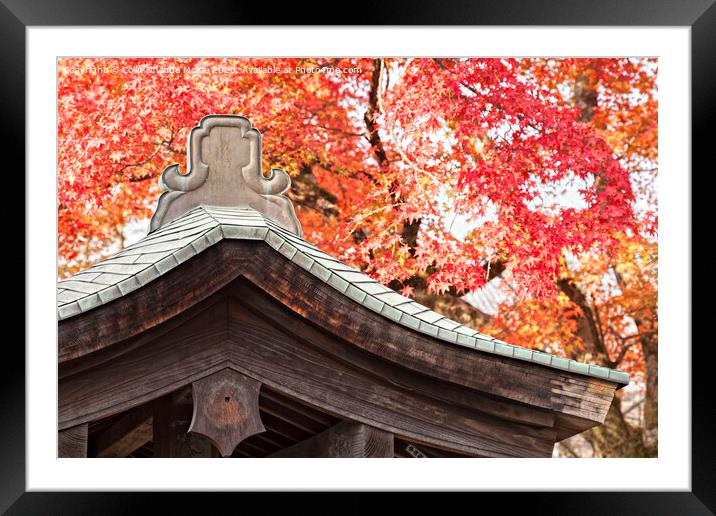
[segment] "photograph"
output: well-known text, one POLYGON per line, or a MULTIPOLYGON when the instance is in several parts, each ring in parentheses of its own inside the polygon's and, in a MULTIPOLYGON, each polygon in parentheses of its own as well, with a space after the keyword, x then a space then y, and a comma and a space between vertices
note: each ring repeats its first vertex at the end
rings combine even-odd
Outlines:
POLYGON ((515 57, 340 57, 56 57, 57 224, 57 458, 543 458, 548 459, 659 458, 659 158, 660 60, 658 56, 515 57))

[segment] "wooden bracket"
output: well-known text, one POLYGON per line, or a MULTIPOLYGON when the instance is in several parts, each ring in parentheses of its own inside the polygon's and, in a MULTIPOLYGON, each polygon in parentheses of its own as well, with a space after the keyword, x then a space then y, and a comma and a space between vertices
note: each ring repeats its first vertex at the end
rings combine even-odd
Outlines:
POLYGON ((227 368, 192 383, 193 399, 193 414, 189 431, 204 435, 210 440, 224 457, 230 456, 238 444, 249 436, 266 431, 260 417, 258 400, 261 383, 249 377, 227 368))

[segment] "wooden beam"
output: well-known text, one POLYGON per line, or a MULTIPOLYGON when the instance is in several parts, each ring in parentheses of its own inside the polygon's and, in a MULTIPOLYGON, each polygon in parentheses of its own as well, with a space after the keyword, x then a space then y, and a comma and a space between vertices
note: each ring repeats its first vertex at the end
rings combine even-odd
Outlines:
POLYGON ((267 430, 284 437, 290 440, 294 444, 309 438, 312 434, 297 427, 290 422, 282 418, 277 417, 270 413, 265 411, 261 405, 261 415, 262 421, 267 430))
POLYGON ((87 447, 88 427, 88 423, 84 423, 58 432, 58 458, 80 458, 87 457, 87 447))
POLYGON ((188 432, 192 414, 192 406, 190 392, 186 389, 179 392, 172 393, 157 400, 153 405, 153 415, 154 457, 180 457, 184 458, 205 457, 215 457, 211 443, 205 436, 188 432))
POLYGON ((260 400, 260 404, 262 412, 288 423, 309 435, 313 435, 322 431, 328 427, 336 424, 336 420, 326 424, 317 421, 305 415, 305 413, 294 410, 294 408, 283 404, 273 399, 262 396, 260 400))
POLYGON ((263 389, 260 398, 262 406, 268 399, 280 406, 282 411, 290 411, 303 417, 315 422, 325 428, 336 425, 340 420, 315 408, 310 407, 298 401, 292 399, 283 394, 279 394, 269 389, 263 389))
MULTIPOLYGON (((451 345, 397 324, 386 323, 385 317, 370 311, 313 276, 295 263, 277 258, 276 252, 263 242, 227 240, 215 245, 143 288, 110 303, 60 322, 59 327, 60 397, 60 427, 65 428, 137 405, 224 367, 225 350, 217 350, 224 341, 221 328, 202 337, 206 345, 192 351, 193 357, 182 357, 168 372, 176 382, 167 383, 163 375, 150 385, 133 383, 135 395, 124 399, 121 407, 116 403, 93 403, 93 414, 83 401, 71 407, 64 400, 77 400, 78 375, 70 375, 70 371, 99 372, 107 362, 99 363, 111 356, 117 356, 109 362, 124 362, 126 355, 118 350, 136 350, 137 342, 144 342, 158 336, 164 323, 173 324, 172 318, 192 311, 235 279, 248 280, 291 312, 290 317, 279 314, 285 323, 283 328, 304 341, 339 359, 347 348, 364 351, 354 362, 361 369, 364 362, 373 362, 373 373, 381 376, 394 366, 404 371, 399 386, 409 389, 416 374, 434 385, 429 395, 440 397, 443 402, 527 425, 549 428, 564 420, 563 415, 583 419, 582 424, 556 428, 561 439, 579 428, 600 424, 604 419, 607 404, 613 396, 616 383, 523 361, 451 345), (330 336, 322 342, 299 331, 303 325, 330 336), (575 396, 558 385, 572 382, 585 392, 575 396), (91 358, 94 353, 106 349, 103 360, 91 358), (167 310, 156 310, 156 306, 165 306, 167 310), (114 352, 110 348, 121 341, 114 352), (213 349, 213 356, 203 353, 213 349)), ((144 378, 153 373, 142 370, 133 376, 144 378)), ((238 369, 253 377, 255 372, 238 369)), ((241 301, 244 294, 236 291, 241 301)))
POLYGON ((153 421, 151 408, 147 405, 142 405, 126 413, 110 427, 104 430, 93 439, 93 456, 105 458, 126 457, 153 439, 153 421))
POLYGON ((260 417, 258 398, 261 385, 258 381, 227 368, 192 383, 193 401, 193 413, 189 431, 206 436, 216 447, 224 457, 230 456, 237 445, 246 438, 257 433, 266 432, 260 417))
MULTIPOLYGON (((477 397, 480 393, 451 391, 459 387, 431 380, 398 367, 375 360, 353 346, 336 342, 334 347, 314 334, 306 323, 289 333, 266 315, 285 308, 273 308, 267 296, 256 290, 242 307, 233 296, 196 315, 193 319, 145 345, 100 366, 65 378, 60 384, 59 421, 62 428, 97 419, 141 404, 227 367, 259 381, 268 387, 301 403, 346 420, 357 420, 415 442, 474 456, 497 457, 545 457, 551 455, 556 435, 553 428, 514 423, 459 402, 470 395, 477 397), (324 345, 320 349, 298 337, 299 330, 305 331, 305 338, 324 345), (254 313, 248 305, 260 307, 261 313, 254 313)), ((316 428, 309 435, 324 431, 326 427, 302 415, 302 423, 312 422, 316 428)), ((285 404, 277 404, 269 410, 278 417, 289 409, 285 404)), ((262 410, 267 413, 269 399, 262 396, 262 410)))
POLYGON ((347 421, 344 421, 307 440, 275 453, 270 457, 279 458, 361 458, 394 457, 394 439, 393 434, 364 424, 347 421))

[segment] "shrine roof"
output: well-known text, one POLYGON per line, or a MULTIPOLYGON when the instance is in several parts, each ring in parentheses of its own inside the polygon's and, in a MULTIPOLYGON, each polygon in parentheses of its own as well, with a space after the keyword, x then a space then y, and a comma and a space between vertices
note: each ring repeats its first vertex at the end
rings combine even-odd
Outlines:
POLYGON ((199 204, 172 220, 164 222, 145 237, 109 258, 57 283, 58 319, 63 320, 85 313, 141 288, 222 240, 231 239, 262 241, 289 260, 359 304, 381 315, 391 322, 431 336, 450 345, 458 345, 484 352, 536 363, 549 367, 607 380, 623 385, 629 383, 629 376, 625 372, 579 362, 508 344, 451 320, 377 282, 360 271, 343 263, 302 238, 254 208, 217 206, 199 204))

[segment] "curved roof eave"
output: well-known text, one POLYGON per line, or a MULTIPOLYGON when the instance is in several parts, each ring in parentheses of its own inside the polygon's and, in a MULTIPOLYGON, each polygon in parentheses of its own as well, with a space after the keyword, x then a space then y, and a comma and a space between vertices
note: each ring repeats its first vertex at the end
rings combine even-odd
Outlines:
POLYGON ((485 352, 527 361, 558 369, 614 382, 621 385, 629 384, 629 376, 626 372, 587 364, 508 344, 451 320, 388 288, 326 253, 263 216, 260 212, 250 208, 231 208, 200 205, 113 256, 57 283, 58 317, 60 321, 89 311, 142 287, 223 239, 262 240, 278 252, 324 282, 356 302, 403 326, 449 343, 476 349, 485 352))

